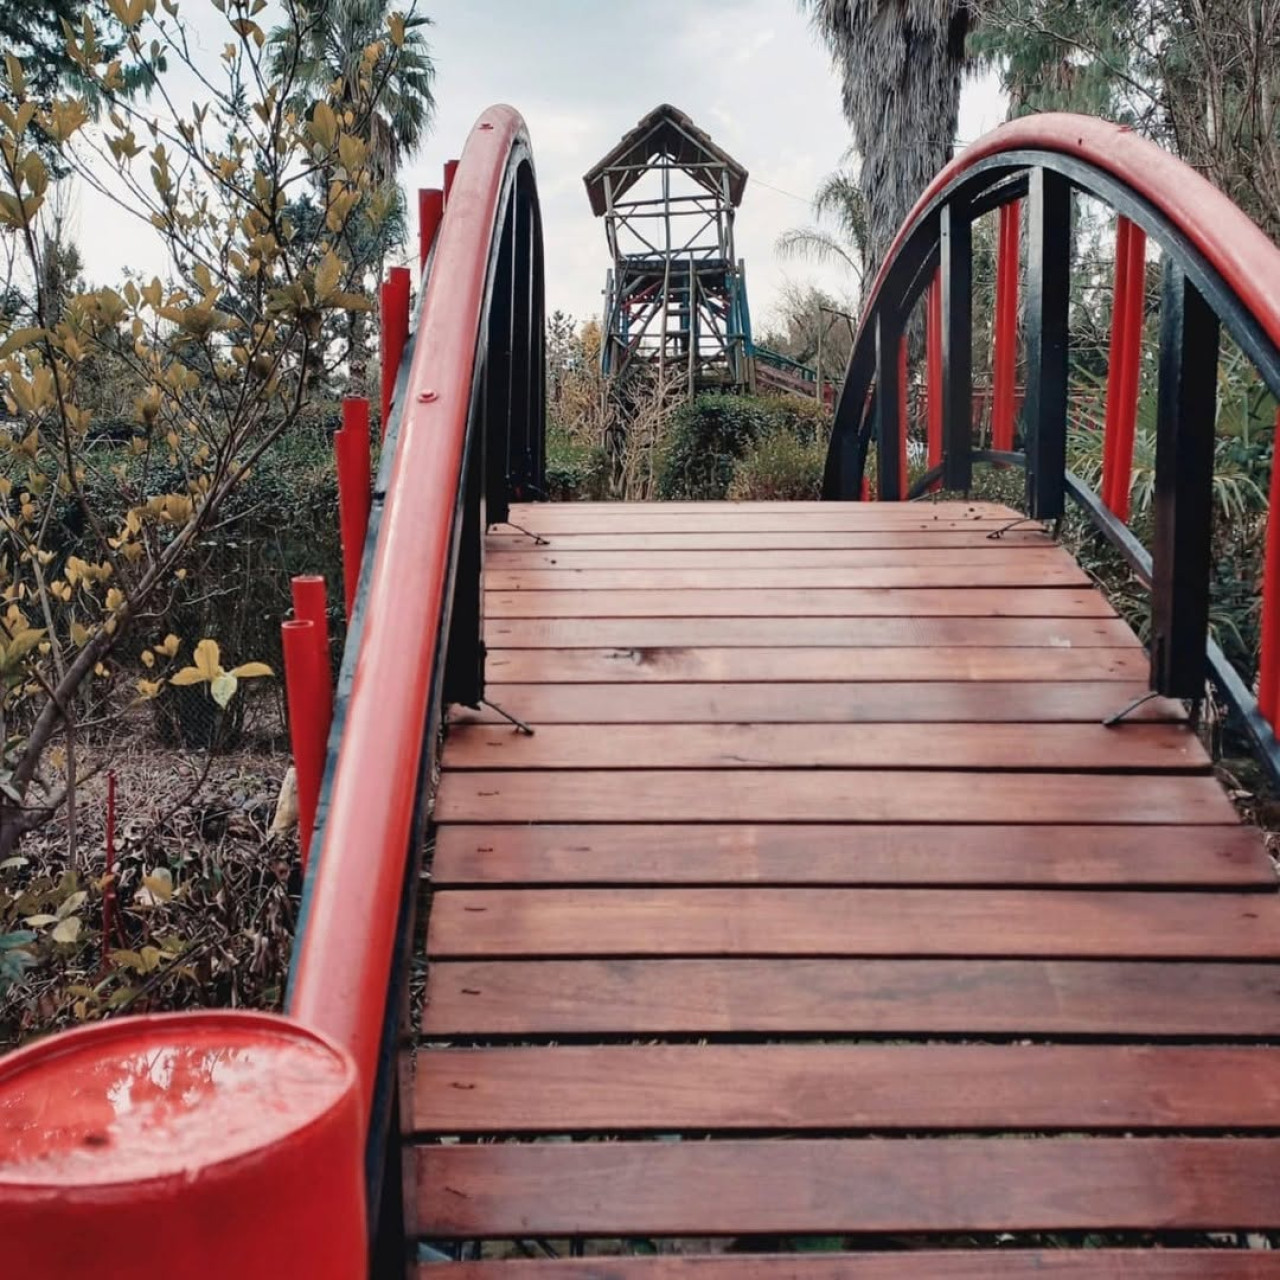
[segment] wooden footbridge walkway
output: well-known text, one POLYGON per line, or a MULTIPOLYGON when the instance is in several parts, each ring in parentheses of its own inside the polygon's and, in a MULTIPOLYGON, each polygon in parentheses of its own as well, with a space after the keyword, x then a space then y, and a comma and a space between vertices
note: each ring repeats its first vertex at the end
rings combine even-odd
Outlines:
MULTIPOLYGON (((522 507, 510 517, 546 544, 506 527, 489 534, 485 606, 490 698, 536 730, 528 737, 492 713, 452 715, 442 757, 426 949, 430 967, 412 1095, 412 1234, 429 1240, 1123 1232, 1163 1234, 1275 1221, 1280 1194, 1279 1126, 1280 1052, 1247 1043, 1280 1034, 1280 901, 1259 834, 1240 823, 1179 703, 1155 699, 1110 729, 1101 722, 1146 691, 1146 653, 1067 553, 1008 509, 979 503, 522 507)), ((792 1260, 780 1272, 733 1255, 689 1275, 1025 1275, 1042 1266, 1024 1252, 940 1262, 792 1260)), ((685 1275, 682 1263, 659 1259, 622 1264, 472 1263, 459 1277, 685 1275)), ((1175 1256, 1152 1250, 1114 1275, 1203 1275, 1175 1256)), ((1280 1275, 1245 1254, 1227 1275, 1280 1275)))
POLYGON ((1210 695, 1223 732, 1280 787, 1280 519, 1267 522, 1258 650, 1233 665, 1210 637, 1219 351, 1226 337, 1280 404, 1280 250, 1204 179, 1132 133, 1082 117, 1029 117, 969 145, 919 199, 868 292, 834 420, 820 503, 545 504, 544 260, 530 140, 515 111, 486 111, 441 192, 421 192, 421 303, 410 317, 408 270, 384 286, 381 470, 369 484, 368 406, 353 401, 337 445, 348 629, 340 678, 331 692, 323 611, 288 622, 288 693, 307 870, 284 1018, 246 1014, 113 1022, 48 1041, 0 1065, 0 1230, 13 1274, 135 1280, 142 1220, 152 1258, 185 1278, 543 1280, 1280 1280, 1280 1040, 1280 907, 1271 857, 1217 780, 1195 724, 1210 695), (1081 192, 1117 211, 1116 286, 1100 492, 1070 470, 1072 208, 1081 192), (974 223, 999 216, 991 423, 973 421, 974 223), (1142 643, 1058 540, 1069 506, 1150 597, 1142 643), (1161 271, 1149 419, 1156 439, 1149 519, 1129 521, 1143 330, 1161 271), (917 424, 903 392, 904 337, 918 310, 926 336, 917 424), (1019 509, 968 500, 985 464, 1025 480, 1019 509))

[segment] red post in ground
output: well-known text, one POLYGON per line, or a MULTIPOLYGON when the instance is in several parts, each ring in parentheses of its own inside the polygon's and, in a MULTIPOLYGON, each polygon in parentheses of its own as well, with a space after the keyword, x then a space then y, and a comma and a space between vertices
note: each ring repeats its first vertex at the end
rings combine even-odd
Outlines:
POLYGON ((444 168, 444 199, 446 207, 453 187, 459 165, 459 161, 456 158, 445 163, 444 168))
POLYGON ((1000 207, 996 289, 996 323, 993 354, 993 385, 992 446, 994 450, 1011 451, 1014 443, 1015 389, 1017 354, 1017 324, 1020 242, 1020 201, 1013 201, 1000 207))
POLYGON ((348 622, 352 618, 371 506, 371 471, 369 401, 362 398, 348 398, 343 401, 343 427, 334 436, 344 580, 344 601, 348 622))
POLYGON ((899 422, 898 426, 899 446, 899 500, 906 500, 909 491, 908 472, 908 443, 909 421, 908 388, 908 340, 905 334, 900 338, 898 368, 899 422))
POLYGON ((142 1276, 174 1276, 189 1280, 267 1280, 287 1276, 340 1280, 367 1274, 362 1099, 355 1065, 347 1051, 287 1018, 244 1011, 204 1012, 114 1019, 39 1040, 0 1061, 0 1207, 6 1276, 62 1280, 130 1280, 142 1276))
POLYGON ((932 468, 941 464, 943 458, 942 371, 942 305, 940 276, 936 273, 927 290, 926 329, 926 406, 927 466, 932 468))
POLYGON ((381 436, 385 438, 391 414, 395 387, 404 350, 408 338, 411 284, 410 273, 407 268, 394 267, 389 270, 387 279, 382 286, 380 295, 381 347, 381 436))
POLYGON ((320 636, 314 621, 294 618, 281 624, 290 738, 295 769, 301 861, 304 873, 308 862, 324 768, 332 698, 327 656, 320 647, 320 636))
POLYGON ((1277 726, 1277 715, 1280 710, 1280 451, 1275 447, 1280 441, 1280 410, 1276 418, 1266 539, 1264 578, 1261 607, 1261 635, 1259 661, 1258 696, 1259 710, 1274 730, 1277 726))
POLYGON ((430 251, 443 216, 445 200, 443 189, 420 189, 418 193, 419 239, 419 263, 420 273, 425 273, 426 265, 430 251))

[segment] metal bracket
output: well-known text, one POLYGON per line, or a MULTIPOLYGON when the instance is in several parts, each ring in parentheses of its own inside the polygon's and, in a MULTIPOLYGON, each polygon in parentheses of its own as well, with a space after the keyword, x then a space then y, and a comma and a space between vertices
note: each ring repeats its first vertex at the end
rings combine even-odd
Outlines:
POLYGON ((1103 726, 1109 728, 1115 727, 1133 712, 1150 701, 1162 695, 1153 690, 1145 693, 1132 701, 1115 714, 1103 720, 1103 726))
POLYGON ((527 529, 522 526, 508 520, 500 522, 528 537, 533 539, 535 545, 540 546, 550 545, 549 540, 527 529))
POLYGON ((515 727, 518 732, 527 736, 535 736, 535 730, 530 725, 490 700, 482 698, 479 705, 489 708, 515 727))

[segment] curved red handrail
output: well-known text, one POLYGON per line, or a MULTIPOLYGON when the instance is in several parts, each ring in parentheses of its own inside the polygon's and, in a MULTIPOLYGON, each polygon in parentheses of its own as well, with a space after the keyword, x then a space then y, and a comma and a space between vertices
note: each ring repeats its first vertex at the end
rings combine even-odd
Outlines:
POLYGON ((482 324, 492 244, 511 154, 528 133, 517 111, 501 106, 485 111, 469 137, 440 228, 414 350, 401 426, 364 613, 364 622, 319 856, 309 889, 306 924, 298 945, 289 1013, 349 1049, 359 1069, 366 1118, 371 1109, 408 852, 411 841, 450 565, 452 531, 466 443, 478 338, 482 324))
POLYGON ((931 203, 957 178, 983 160, 1013 151, 1042 150, 1074 157, 1116 178, 1163 213, 1207 259, 1275 343, 1280 347, 1280 252, 1266 234, 1227 196, 1180 159, 1122 126, 1094 118, 1065 113, 1047 113, 1023 117, 1001 125, 973 143, 938 173, 913 208, 885 256, 868 298, 875 299, 892 259, 931 203))

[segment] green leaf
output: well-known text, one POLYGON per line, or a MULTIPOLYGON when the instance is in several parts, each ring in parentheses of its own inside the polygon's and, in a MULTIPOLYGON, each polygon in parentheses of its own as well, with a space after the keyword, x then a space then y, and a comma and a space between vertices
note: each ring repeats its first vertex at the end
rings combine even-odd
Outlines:
POLYGON ((225 709, 234 695, 238 685, 237 677, 233 674, 228 672, 223 672, 212 681, 210 687, 210 692, 213 699, 219 706, 225 709))

